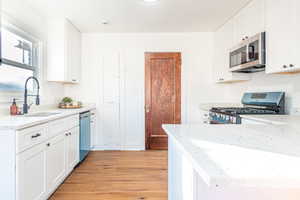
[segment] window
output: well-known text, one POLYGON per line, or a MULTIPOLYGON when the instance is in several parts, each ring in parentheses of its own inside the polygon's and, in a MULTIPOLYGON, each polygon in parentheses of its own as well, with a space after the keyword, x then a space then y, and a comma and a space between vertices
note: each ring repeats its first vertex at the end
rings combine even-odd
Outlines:
MULTIPOLYGON (((28 77, 37 75, 38 65, 38 41, 34 39, 28 34, 26 33, 4 20, 3 25, 1 29, 2 35, 2 59, 3 63, 0 67, 0 91, 23 91, 25 81, 28 77)), ((30 87, 33 89, 33 86, 30 87)))

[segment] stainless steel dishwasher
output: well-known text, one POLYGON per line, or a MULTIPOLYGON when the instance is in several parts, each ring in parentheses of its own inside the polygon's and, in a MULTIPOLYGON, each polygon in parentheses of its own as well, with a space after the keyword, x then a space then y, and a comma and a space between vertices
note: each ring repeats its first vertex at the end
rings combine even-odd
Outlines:
POLYGON ((91 125, 90 127, 91 121, 91 114, 88 110, 88 112, 80 113, 80 162, 84 160, 88 154, 91 148, 91 125))

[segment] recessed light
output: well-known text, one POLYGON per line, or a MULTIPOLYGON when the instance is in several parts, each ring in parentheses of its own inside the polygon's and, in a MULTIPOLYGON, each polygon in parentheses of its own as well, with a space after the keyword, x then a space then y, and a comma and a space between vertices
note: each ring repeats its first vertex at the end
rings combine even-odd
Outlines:
POLYGON ((157 4, 159 0, 141 0, 144 2, 142 3, 149 4, 157 4))
POLYGON ((102 19, 101 24, 106 25, 110 24, 109 23, 109 21, 107 20, 103 20, 102 19))

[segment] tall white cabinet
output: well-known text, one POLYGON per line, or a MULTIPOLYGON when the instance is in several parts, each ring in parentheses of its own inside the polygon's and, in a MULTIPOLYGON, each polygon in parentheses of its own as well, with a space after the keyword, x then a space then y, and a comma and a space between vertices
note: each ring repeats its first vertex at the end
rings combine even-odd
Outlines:
POLYGON ((141 113, 144 111, 143 104, 143 91, 144 77, 140 75, 143 74, 143 67, 136 67, 139 66, 144 66, 144 59, 143 51, 139 50, 136 51, 132 50, 127 52, 116 50, 107 50, 106 48, 105 52, 101 52, 102 60, 98 65, 101 69, 99 73, 98 102, 98 110, 100 110, 97 121, 98 127, 98 131, 95 137, 96 141, 94 145, 94 149, 117 150, 141 150, 145 149, 144 142, 145 133, 144 128, 144 117, 141 113))
POLYGON ((53 20, 48 22, 48 26, 47 55, 47 71, 48 81, 68 83, 79 83, 80 79, 81 65, 81 33, 69 20, 65 19, 53 20))

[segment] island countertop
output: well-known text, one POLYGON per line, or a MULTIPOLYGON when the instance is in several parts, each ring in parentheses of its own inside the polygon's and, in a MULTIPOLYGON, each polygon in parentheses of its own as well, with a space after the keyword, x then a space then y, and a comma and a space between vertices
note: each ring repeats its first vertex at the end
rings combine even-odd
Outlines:
POLYGON ((208 186, 217 186, 221 187, 234 186, 284 188, 300 188, 300 131, 293 126, 281 125, 276 126, 271 125, 194 125, 163 125, 163 128, 185 155, 193 164, 196 170, 208 186))

